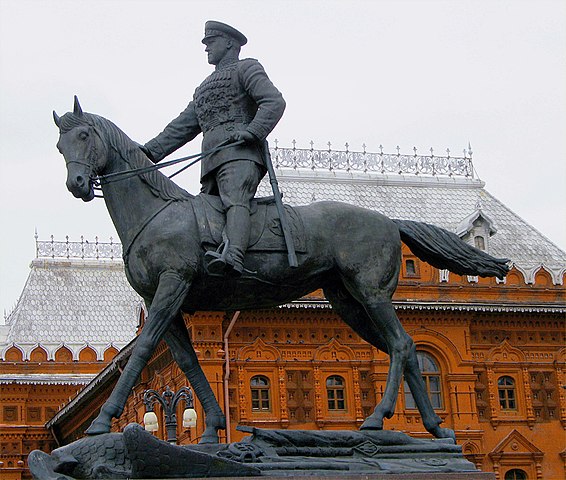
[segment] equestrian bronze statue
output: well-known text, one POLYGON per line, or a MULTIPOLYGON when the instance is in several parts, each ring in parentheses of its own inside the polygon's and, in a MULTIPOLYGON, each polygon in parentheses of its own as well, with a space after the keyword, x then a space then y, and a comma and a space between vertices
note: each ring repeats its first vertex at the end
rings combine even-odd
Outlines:
POLYGON ((166 341, 175 360, 183 371, 203 406, 206 426, 201 442, 218 442, 218 429, 225 429, 225 417, 200 366, 181 314, 201 310, 236 310, 269 308, 290 302, 321 287, 336 313, 363 339, 390 356, 390 366, 382 399, 362 425, 362 429, 382 429, 385 418, 392 417, 403 375, 408 383, 427 430, 436 437, 455 438, 452 430, 440 427, 441 420, 432 407, 418 366, 415 345, 397 318, 391 299, 398 283, 402 240, 421 259, 440 269, 447 269, 461 275, 505 276, 508 270, 507 259, 496 259, 464 242, 457 236, 443 229, 419 222, 390 219, 377 212, 338 202, 320 202, 293 208, 286 206, 297 248, 297 268, 290 267, 283 237, 262 226, 261 219, 277 217, 273 205, 254 202, 254 207, 260 210, 258 231, 263 232, 247 250, 241 276, 213 276, 207 269, 206 253, 218 239, 222 241, 223 222, 222 205, 218 198, 210 195, 191 195, 160 173, 137 145, 109 120, 83 111, 76 99, 74 110, 60 117, 53 114, 61 136, 56 146, 65 158, 67 170, 67 188, 76 197, 88 202, 95 197, 94 188, 99 183, 109 212, 122 243, 126 277, 134 289, 146 302, 149 313, 145 324, 137 339, 129 360, 110 396, 87 431, 90 436, 109 432, 112 419, 120 416, 133 386, 161 339, 166 341))

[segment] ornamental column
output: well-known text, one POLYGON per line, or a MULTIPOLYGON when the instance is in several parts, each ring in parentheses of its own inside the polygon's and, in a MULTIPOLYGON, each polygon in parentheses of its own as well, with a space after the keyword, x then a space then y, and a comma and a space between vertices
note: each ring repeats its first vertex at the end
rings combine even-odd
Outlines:
POLYGON ((354 389, 354 396, 355 416, 355 420, 358 427, 364 422, 362 406, 361 401, 361 396, 360 381, 359 368, 355 364, 352 368, 354 389))
POLYGON ((530 429, 532 430, 534 426, 535 420, 534 410, 533 407, 531 389, 528 368, 524 365, 522 369, 523 385, 525 393, 527 419, 527 423, 530 429))
POLYGON ((284 368, 281 364, 278 367, 279 399, 280 403, 281 424, 282 428, 287 428, 289 424, 288 405, 287 400, 288 396, 288 392, 286 386, 286 373, 284 368))

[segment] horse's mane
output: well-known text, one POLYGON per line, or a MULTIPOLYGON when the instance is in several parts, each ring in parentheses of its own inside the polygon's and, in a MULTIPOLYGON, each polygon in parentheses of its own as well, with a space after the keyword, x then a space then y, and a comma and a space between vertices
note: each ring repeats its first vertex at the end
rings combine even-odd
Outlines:
MULTIPOLYGON (((65 133, 76 127, 84 125, 88 125, 99 130, 102 138, 107 140, 109 147, 113 147, 121 157, 129 166, 131 170, 153 165, 149 159, 145 156, 134 142, 120 129, 111 121, 98 115, 84 112, 80 114, 70 112, 60 117, 59 127, 61 133, 65 133)), ((194 197, 156 169, 139 175, 142 181, 147 184, 151 191, 154 195, 168 201, 169 200, 177 201, 186 200, 194 197)))

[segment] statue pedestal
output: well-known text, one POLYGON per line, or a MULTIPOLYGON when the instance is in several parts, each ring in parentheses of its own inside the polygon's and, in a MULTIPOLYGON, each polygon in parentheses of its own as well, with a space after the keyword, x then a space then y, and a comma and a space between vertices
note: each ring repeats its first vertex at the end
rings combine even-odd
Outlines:
POLYGON ((36 450, 30 453, 28 463, 35 480, 71 480, 77 478, 113 478, 117 479, 138 478, 229 478, 233 480, 254 477, 268 477, 272 479, 287 479, 293 477, 306 477, 310 480, 326 479, 355 480, 495 480, 494 474, 481 472, 463 456, 461 447, 450 438, 425 440, 411 437, 400 432, 382 430, 340 431, 266 430, 249 427, 237 427, 242 431, 252 434, 239 442, 228 444, 190 445, 178 446, 159 440, 136 424, 129 424, 123 432, 87 437, 53 451, 51 455, 36 450))

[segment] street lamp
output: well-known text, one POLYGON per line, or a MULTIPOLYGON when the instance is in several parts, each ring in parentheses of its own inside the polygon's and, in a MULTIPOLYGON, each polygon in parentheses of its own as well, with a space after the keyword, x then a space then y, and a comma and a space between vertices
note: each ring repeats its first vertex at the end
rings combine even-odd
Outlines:
POLYGON ((146 407, 146 412, 144 416, 144 425, 146 430, 153 432, 158 430, 158 420, 154 410, 155 403, 160 403, 165 414, 165 424, 167 431, 167 442, 175 444, 177 440, 176 435, 177 420, 176 417, 176 408, 180 400, 184 400, 186 405, 183 415, 183 427, 187 428, 196 426, 197 415, 194 409, 194 399, 192 390, 187 387, 183 387, 176 392, 171 391, 170 387, 166 385, 166 388, 162 395, 152 389, 144 391, 143 397, 143 401, 146 407))

